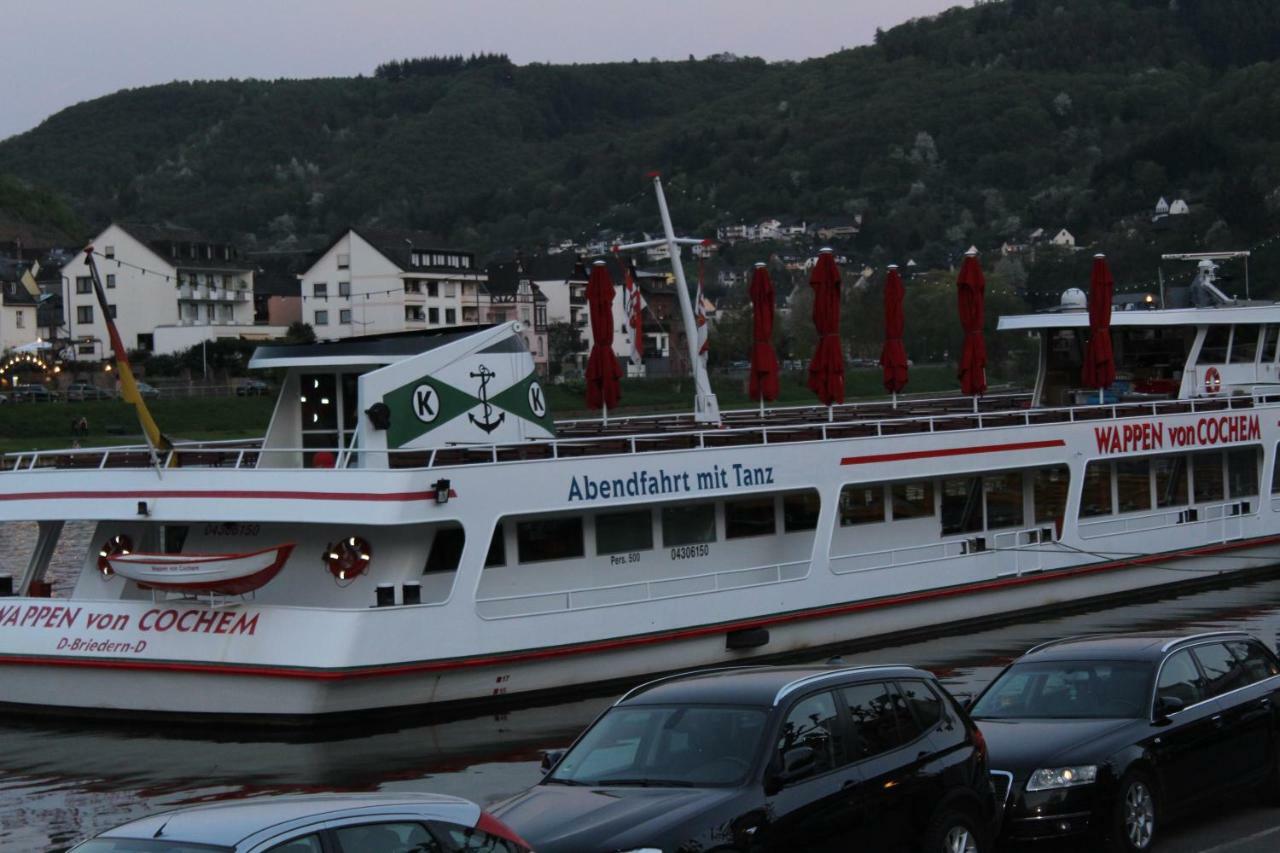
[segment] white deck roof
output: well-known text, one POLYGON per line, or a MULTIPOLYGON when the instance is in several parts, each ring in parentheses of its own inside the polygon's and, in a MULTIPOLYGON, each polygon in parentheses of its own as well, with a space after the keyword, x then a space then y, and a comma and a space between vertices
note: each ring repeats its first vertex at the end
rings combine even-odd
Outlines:
MULTIPOLYGON (((1264 303, 1255 302, 1220 307, 1146 310, 1113 310, 1111 321, 1112 327, 1166 327, 1207 325, 1280 323, 1280 303, 1264 303)), ((999 318, 998 331, 1079 328, 1086 328, 1090 325, 1087 310, 1079 310, 1003 316, 999 318)))

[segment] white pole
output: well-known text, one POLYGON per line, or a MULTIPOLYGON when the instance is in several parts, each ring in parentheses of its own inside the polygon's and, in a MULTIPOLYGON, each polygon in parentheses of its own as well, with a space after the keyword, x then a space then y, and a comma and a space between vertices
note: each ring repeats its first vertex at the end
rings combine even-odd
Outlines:
POLYGON ((672 266, 677 285, 677 292, 685 328, 692 373, 695 383, 694 417, 697 422, 720 422, 720 416, 717 399, 711 388, 706 371, 699 354, 695 316, 681 262, 679 243, 675 235, 659 175, 655 173, 652 177, 672 266))
POLYGON ((893 390, 892 395, 892 406, 896 411, 897 405, 897 392, 893 390))

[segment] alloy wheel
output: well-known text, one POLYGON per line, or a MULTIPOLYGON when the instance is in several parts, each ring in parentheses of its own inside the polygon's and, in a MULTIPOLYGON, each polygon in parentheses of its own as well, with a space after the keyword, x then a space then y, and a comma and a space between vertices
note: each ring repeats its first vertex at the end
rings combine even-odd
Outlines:
POLYGON ((965 826, 957 825, 948 830, 944 838, 943 853, 978 853, 978 846, 974 836, 965 826))
POLYGON ((1150 846, 1154 830, 1155 816, 1154 801, 1147 787, 1142 781, 1133 780, 1125 790, 1124 805, 1124 828, 1130 846, 1136 850, 1145 850, 1150 846))

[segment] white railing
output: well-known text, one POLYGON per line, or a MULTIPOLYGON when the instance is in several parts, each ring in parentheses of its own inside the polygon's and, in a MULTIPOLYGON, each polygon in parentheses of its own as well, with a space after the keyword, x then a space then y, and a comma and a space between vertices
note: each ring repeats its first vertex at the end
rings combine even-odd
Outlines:
POLYGON ((801 580, 807 576, 809 561, 805 560, 754 567, 608 585, 476 598, 477 615, 485 619, 498 619, 587 609, 771 585, 786 582, 801 580))
POLYGON ((874 571, 931 562, 960 556, 972 552, 967 542, 952 540, 892 549, 852 553, 833 556, 829 559, 830 570, 834 575, 874 571))
POLYGON ((1243 535, 1242 517, 1257 514, 1258 498, 1254 496, 1219 503, 1172 508, 1152 513, 1133 514, 1113 516, 1089 521, 1080 521, 1077 526, 1081 539, 1095 539, 1108 536, 1162 529, 1183 525, 1218 523, 1222 524, 1222 541, 1239 538, 1243 535))
MULTIPOLYGON (((435 448, 407 450, 347 450, 331 447, 330 452, 343 455, 343 467, 361 467, 361 454, 375 454, 376 467, 384 466, 383 460, 398 460, 406 464, 390 467, 423 468, 506 462, 520 462, 678 450, 700 450, 727 446, 785 444, 843 439, 1032 426, 1043 423, 1069 423, 1253 408, 1256 403, 1280 404, 1280 394, 1255 394, 1248 396, 1186 399, 1049 408, 1011 408, 977 411, 948 410, 938 413, 863 419, 803 420, 764 425, 758 423, 709 429, 699 428, 548 439, 514 444, 458 444, 435 448)), ((93 466, 67 463, 66 458, 142 449, 136 446, 79 450, 37 451, 0 456, 0 470, 33 470, 39 468, 93 466)), ((673 416, 649 415, 609 422, 612 429, 673 416)), ((208 443, 192 443, 178 448, 196 465, 200 464, 193 454, 208 448, 208 443)), ((263 452, 293 453, 316 452, 324 448, 264 448, 263 452)), ((826 413, 826 407, 767 410, 766 415, 778 412, 826 413)), ((971 406, 972 398, 953 398, 971 406)), ((931 397, 929 403, 950 402, 931 397)), ((1009 395, 1015 400, 1026 395, 1009 395)), ((293 463, 280 468, 297 468, 293 463)))

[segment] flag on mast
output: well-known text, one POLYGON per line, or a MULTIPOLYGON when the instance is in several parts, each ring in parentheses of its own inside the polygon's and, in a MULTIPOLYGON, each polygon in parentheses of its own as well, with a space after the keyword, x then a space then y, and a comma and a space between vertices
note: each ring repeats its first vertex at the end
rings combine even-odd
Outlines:
POLYGON ((647 305, 638 285, 638 278, 633 259, 624 268, 623 306, 627 331, 630 343, 629 361, 634 365, 643 365, 643 312, 647 305))
POLYGON ((96 299, 106 325, 110 344, 115 357, 118 377, 121 388, 121 399, 134 405, 138 419, 148 443, 154 450, 166 452, 172 449, 172 443, 162 434, 150 413, 138 389, 124 345, 116 327, 94 259, 93 248, 91 244, 85 248, 85 259, 90 272, 96 299))
POLYGON ((703 286, 702 266, 700 260, 699 267, 699 276, 697 285, 695 311, 695 322, 699 355, 705 362, 709 349, 709 331, 706 313, 706 300, 704 295, 703 286))
POLYGON ((40 265, 38 261, 34 261, 31 267, 22 274, 21 278, 21 282, 29 294, 34 298, 39 298, 39 288, 36 277, 38 276, 40 269, 40 265))

